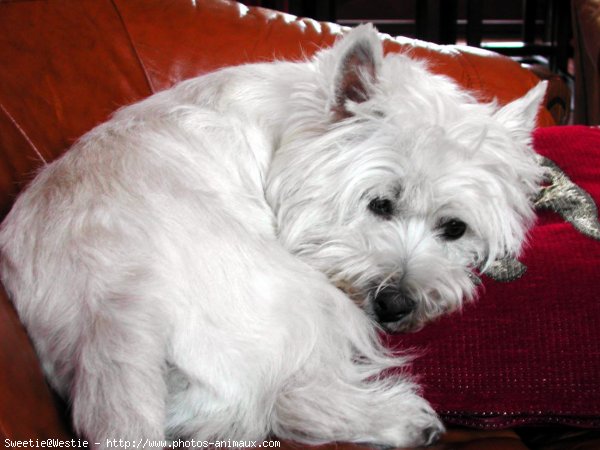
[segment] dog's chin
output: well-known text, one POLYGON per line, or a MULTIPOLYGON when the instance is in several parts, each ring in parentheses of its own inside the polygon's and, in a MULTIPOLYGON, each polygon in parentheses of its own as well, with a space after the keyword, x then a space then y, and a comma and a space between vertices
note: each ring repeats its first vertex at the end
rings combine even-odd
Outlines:
POLYGON ((423 328, 425 324, 422 322, 408 316, 399 321, 393 322, 384 322, 378 321, 378 325, 382 328, 383 331, 390 334, 409 333, 417 332, 423 328))

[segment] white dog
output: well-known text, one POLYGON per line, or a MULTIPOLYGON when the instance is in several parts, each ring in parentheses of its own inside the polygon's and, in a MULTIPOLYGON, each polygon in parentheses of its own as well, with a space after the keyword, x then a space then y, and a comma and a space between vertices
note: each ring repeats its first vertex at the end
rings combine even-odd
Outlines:
POLYGON ((0 229, 1 277, 34 343, 52 387, 71 401, 75 429, 100 448, 110 439, 260 440, 271 434, 303 442, 350 441, 404 447, 431 443, 443 429, 434 412, 406 375, 380 376, 381 371, 406 364, 406 358, 393 358, 378 341, 379 324, 388 331, 410 330, 437 316, 455 309, 475 292, 473 272, 500 257, 518 253, 533 216, 530 199, 537 190, 541 174, 530 146, 530 134, 546 86, 542 84, 509 105, 481 104, 447 78, 428 72, 424 64, 403 55, 383 55, 381 43, 373 27, 361 26, 309 61, 254 64, 226 69, 188 81, 117 112, 111 120, 88 133, 60 159, 44 167, 17 202, 0 229))

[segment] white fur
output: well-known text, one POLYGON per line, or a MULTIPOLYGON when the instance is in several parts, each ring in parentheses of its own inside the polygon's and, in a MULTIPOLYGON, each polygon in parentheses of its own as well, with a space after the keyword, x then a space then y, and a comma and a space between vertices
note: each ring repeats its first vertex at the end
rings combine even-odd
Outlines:
POLYGON ((103 448, 106 439, 263 439, 270 433, 304 442, 349 441, 406 447, 430 442, 443 427, 406 375, 380 377, 381 371, 406 364, 406 358, 392 358, 378 341, 373 303, 383 287, 398 285, 418 302, 414 311, 396 322, 382 324, 390 331, 417 327, 474 295, 471 272, 502 256, 518 253, 533 216, 529 200, 540 178, 528 140, 545 85, 503 108, 479 103, 445 77, 429 73, 423 63, 402 55, 383 56, 379 39, 373 28, 363 25, 310 61, 260 64, 228 68, 184 83, 117 112, 111 120, 88 133, 62 158, 45 167, 18 200, 0 229, 1 276, 35 345, 52 386, 72 402, 74 424, 80 433, 103 448), (463 238, 451 242, 440 237, 440 222, 457 217, 469 225, 463 238), (394 199, 394 217, 382 218, 367 209, 374 196, 394 199))

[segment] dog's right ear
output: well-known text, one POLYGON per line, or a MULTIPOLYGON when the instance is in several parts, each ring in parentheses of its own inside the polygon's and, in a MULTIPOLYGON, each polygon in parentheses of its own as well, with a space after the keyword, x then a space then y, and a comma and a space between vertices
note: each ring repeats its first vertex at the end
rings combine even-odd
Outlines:
POLYGON ((335 63, 334 67, 333 88, 331 108, 336 120, 352 116, 350 104, 366 102, 372 95, 374 86, 376 82, 383 59, 383 52, 382 43, 375 28, 370 23, 356 27, 352 30, 331 49, 335 63))

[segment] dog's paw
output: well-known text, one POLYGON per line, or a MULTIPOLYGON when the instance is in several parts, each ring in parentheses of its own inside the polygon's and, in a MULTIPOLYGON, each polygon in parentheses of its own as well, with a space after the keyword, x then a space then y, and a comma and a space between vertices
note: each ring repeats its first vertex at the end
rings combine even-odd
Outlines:
POLYGON ((438 441, 445 429, 442 423, 439 419, 436 414, 431 411, 424 410, 412 417, 407 418, 403 428, 401 441, 407 439, 407 443, 400 445, 419 446, 428 446, 434 444, 438 441))
POLYGON ((421 435, 424 446, 429 446, 435 444, 439 440, 441 436, 445 431, 445 429, 441 422, 436 418, 433 424, 422 431, 422 435, 421 435))
POLYGON ((429 446, 437 442, 445 430, 444 426, 430 405, 423 399, 417 395, 413 395, 400 405, 393 413, 394 423, 386 429, 380 429, 380 433, 377 444, 393 447, 412 447, 429 446))

